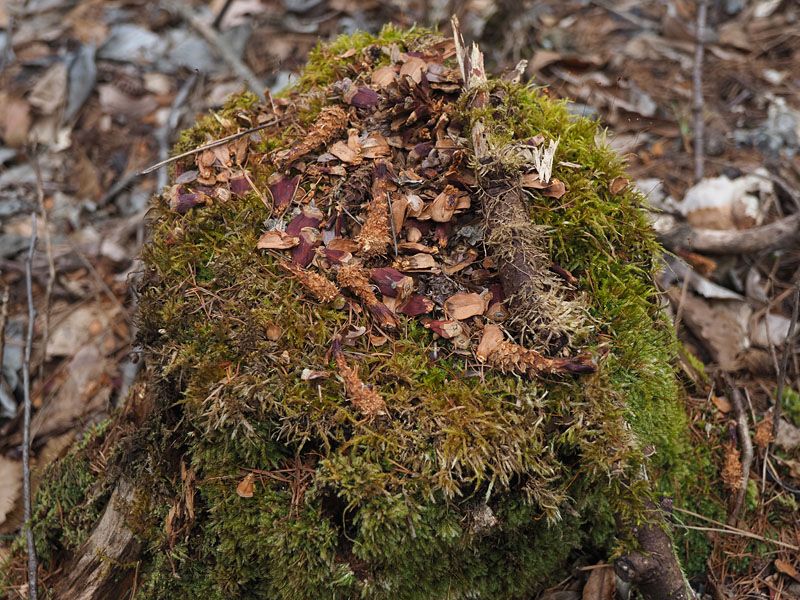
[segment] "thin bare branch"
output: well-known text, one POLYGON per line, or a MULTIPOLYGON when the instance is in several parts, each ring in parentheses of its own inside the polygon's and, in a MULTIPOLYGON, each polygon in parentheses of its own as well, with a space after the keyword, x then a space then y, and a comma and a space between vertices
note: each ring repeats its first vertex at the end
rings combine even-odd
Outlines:
POLYGON ((138 175, 144 175, 178 160, 192 155, 224 144, 228 142, 264 129, 273 125, 279 124, 283 119, 276 119, 244 131, 221 138, 180 154, 161 161, 139 172, 138 175))
POLYGON ((23 438, 23 474, 24 516, 28 555, 28 573, 29 595, 30 600, 38 600, 38 563, 33 533, 30 522, 32 514, 31 494, 30 449, 31 442, 30 435, 32 406, 30 384, 30 367, 31 351, 36 314, 33 299, 31 266, 37 234, 36 229, 36 213, 32 212, 31 221, 32 226, 29 249, 25 262, 28 311, 28 328, 24 353, 23 370, 24 405, 23 438))
POLYGON ((5 340, 5 331, 8 319, 9 287, 4 281, 2 282, 3 288, 2 300, 0 302, 0 378, 2 378, 4 356, 5 340))
POLYGON ((777 436, 781 418, 783 394, 789 358, 793 344, 793 338, 798 319, 798 314, 800 302, 800 277, 795 283, 792 310, 792 314, 788 331, 778 374, 773 431, 773 435, 777 436))
MULTIPOLYGON (((52 298, 53 288, 56 277, 56 270, 53 255, 51 239, 48 224, 48 215, 44 200, 44 191, 40 168, 37 156, 32 151, 29 156, 30 162, 35 173, 36 181, 38 203, 42 221, 48 265, 48 277, 45 290, 44 309, 44 317, 42 341, 42 350, 39 356, 39 367, 43 364, 46 359, 47 347, 49 341, 50 329, 50 313, 52 298)), ((39 368, 40 381, 43 381, 43 376, 44 370, 39 368)))
POLYGON ((212 46, 217 50, 220 56, 228 65, 237 77, 246 83, 250 90, 258 96, 261 101, 265 101, 264 85, 251 70, 241 59, 226 40, 214 28, 199 17, 192 8, 180 0, 161 0, 162 6, 168 10, 181 16, 193 28, 212 46))
POLYGON ((703 179, 704 171, 704 131, 703 110, 704 106, 703 93, 703 65, 704 43, 707 9, 707 0, 697 0, 696 43, 695 57, 693 71, 693 93, 694 133, 695 183, 703 179))
POLYGON ((746 495, 749 475, 753 459, 753 448, 746 414, 741 393, 734 384, 729 375, 725 372, 724 376, 726 383, 731 392, 730 398, 733 406, 736 418, 738 432, 742 448, 741 465, 741 479, 734 505, 728 516, 728 523, 732 524, 737 522, 746 495))
MULTIPOLYGON (((733 533, 770 543, 796 551, 800 551, 800 547, 782 542, 755 534, 749 531, 726 524, 711 518, 690 510, 675 506, 673 510, 720 526, 720 531, 726 533, 733 533)), ((682 527, 690 528, 690 526, 683 525, 675 523, 682 527)))

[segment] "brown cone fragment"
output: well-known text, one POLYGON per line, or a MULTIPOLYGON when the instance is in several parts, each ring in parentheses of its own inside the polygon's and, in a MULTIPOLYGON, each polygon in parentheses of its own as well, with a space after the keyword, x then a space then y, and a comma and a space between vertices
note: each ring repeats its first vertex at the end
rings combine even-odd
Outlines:
POLYGON ((340 106, 331 106, 323 108, 307 135, 295 146, 277 153, 274 160, 276 167, 282 169, 306 155, 333 141, 345 132, 348 120, 348 114, 340 106))
POLYGON ((348 398, 357 409, 371 420, 382 414, 386 414, 386 405, 384 400, 371 386, 364 383, 360 378, 356 369, 348 366, 342 349, 340 337, 336 336, 333 341, 332 351, 340 374, 345 383, 345 387, 348 398))
POLYGON ((396 328, 398 324, 388 307, 380 301, 376 297, 370 286, 366 270, 358 266, 352 265, 346 265, 339 268, 337 275, 337 282, 343 287, 347 288, 365 304, 381 326, 392 330, 396 328))
POLYGON ((569 358, 548 358, 535 351, 505 340, 501 329, 497 325, 487 324, 484 328, 483 336, 477 351, 477 358, 491 367, 506 373, 513 373, 519 375, 525 375, 531 378, 541 374, 559 374, 566 373, 579 374, 596 372, 597 366, 588 353, 569 358))
POLYGON ((311 271, 307 271, 296 265, 287 261, 283 261, 278 264, 281 268, 293 274, 298 281, 320 302, 331 302, 338 296, 339 291, 335 284, 323 276, 311 271))
POLYGON ((388 184, 391 177, 388 164, 385 160, 376 160, 374 170, 372 188, 372 199, 369 204, 367 216, 356 241, 359 245, 359 253, 365 257, 385 256, 393 242, 392 239, 388 199, 388 184))

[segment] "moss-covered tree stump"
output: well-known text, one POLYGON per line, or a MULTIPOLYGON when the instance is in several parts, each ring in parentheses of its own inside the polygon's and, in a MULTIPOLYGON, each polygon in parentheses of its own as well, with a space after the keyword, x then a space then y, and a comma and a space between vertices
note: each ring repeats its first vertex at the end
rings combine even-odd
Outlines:
POLYGON ((244 94, 182 135, 176 154, 262 124, 262 130, 176 161, 174 186, 154 201, 139 293, 139 345, 146 366, 137 385, 114 419, 51 468, 36 500, 34 529, 50 597, 78 598, 262 598, 295 600, 325 598, 527 598, 565 576, 579 555, 605 560, 637 550, 636 531, 659 525, 651 509, 661 493, 674 493, 686 477, 681 436, 686 419, 673 366, 676 344, 651 282, 658 246, 640 209, 643 199, 624 180, 623 163, 603 142, 596 123, 574 115, 545 91, 508 80, 482 79, 468 56, 461 76, 453 42, 423 31, 401 32, 387 27, 377 39, 361 33, 316 50, 294 88, 264 105, 244 94))

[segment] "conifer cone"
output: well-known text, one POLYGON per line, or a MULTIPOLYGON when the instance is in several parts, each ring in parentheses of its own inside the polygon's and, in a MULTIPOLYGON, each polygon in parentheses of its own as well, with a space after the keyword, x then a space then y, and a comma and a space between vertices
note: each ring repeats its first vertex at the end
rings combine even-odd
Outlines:
POLYGON ((280 261, 279 266, 285 270, 293 274, 299 283, 305 287, 319 302, 331 302, 339 295, 339 291, 335 284, 322 275, 309 271, 305 270, 298 266, 287 261, 280 261))
POLYGON ((597 368, 595 363, 587 353, 568 358, 548 358, 533 350, 508 341, 503 338, 502 331, 497 325, 485 325, 482 339, 478 348, 477 355, 479 360, 504 373, 511 373, 532 378, 542 374, 556 374, 569 373, 578 374, 595 372, 597 368))

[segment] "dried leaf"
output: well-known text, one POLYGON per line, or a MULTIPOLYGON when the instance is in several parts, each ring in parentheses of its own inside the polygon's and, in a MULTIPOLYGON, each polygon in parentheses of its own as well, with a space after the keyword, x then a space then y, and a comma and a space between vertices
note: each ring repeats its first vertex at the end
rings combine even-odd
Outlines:
POLYGON ((398 244, 398 251, 402 253, 423 253, 432 255, 438 253, 438 248, 426 246, 427 245, 417 242, 412 242, 402 242, 398 244))
POLYGON ((727 414, 732 410, 732 406, 729 400, 725 396, 720 397, 715 394, 711 394, 711 401, 720 412, 727 414))
POLYGON ((602 564, 598 564, 590 572, 589 578, 583 589, 582 596, 582 600, 616 600, 616 577, 612 565, 602 564))
POLYGON ((402 305, 397 306, 395 312, 409 316, 417 316, 430 313, 434 309, 435 305, 433 301, 426 297, 416 293, 412 293, 402 305))
POLYGON ((247 498, 251 498, 254 494, 254 475, 252 472, 247 474, 243 480, 238 484, 237 489, 237 493, 240 497, 247 498))
POLYGON ((478 293, 459 293, 448 298, 444 303, 444 309, 446 314, 455 319, 462 320, 475 316, 483 314, 485 307, 484 299, 478 293))
POLYGON ((231 192, 236 195, 242 196, 251 189, 251 184, 247 177, 240 177, 232 178, 229 183, 231 192))
POLYGON ((329 373, 322 371, 318 371, 304 368, 301 374, 301 380, 305 381, 309 381, 319 379, 326 379, 329 377, 329 373))
POLYGON ((396 74, 395 68, 391 66, 381 66, 371 73, 371 82, 378 87, 384 87, 389 85, 395 80, 396 74))
POLYGON ((421 215, 425 208, 425 203, 418 195, 414 194, 410 194, 406 196, 408 204, 407 207, 407 217, 412 218, 416 218, 421 215))
POLYGON ((775 559, 774 563, 777 570, 782 573, 800 582, 800 574, 796 568, 790 563, 786 561, 779 559, 775 559))
POLYGON ((402 77, 409 76, 415 83, 419 84, 422 80, 422 74, 425 69, 426 71, 426 62, 421 58, 412 56, 404 63, 400 70, 400 76, 402 77))
POLYGON ((412 278, 392 268, 377 268, 370 271, 371 278, 383 295, 396 298, 402 303, 411 293, 414 287, 414 282, 412 278))
POLYGON ((366 87, 357 87, 352 94, 345 94, 345 100, 352 105, 358 108, 365 109, 376 106, 378 101, 378 94, 373 90, 366 87))
POLYGON ((0 456, 0 525, 3 531, 6 531, 6 520, 14 509, 19 498, 22 485, 22 463, 0 456))
POLYGON ((609 186, 609 190, 612 195, 617 195, 624 191, 630 183, 628 179, 624 177, 617 177, 612 180, 609 186))
POLYGON ((501 329, 495 325, 487 324, 484 328, 481 340, 477 349, 476 355, 479 361, 485 362, 490 355, 504 339, 504 335, 501 329))
POLYGON ((405 221, 406 212, 408 205, 407 197, 401 196, 392 201, 391 207, 392 217, 395 232, 401 231, 404 225, 405 221))
POLYGON ((199 193, 187 193, 185 194, 179 194, 170 197, 170 209, 179 214, 184 214, 190 210, 206 203, 208 198, 205 194, 199 193))
POLYGON ((300 241, 300 237, 289 235, 285 231, 277 230, 266 232, 261 236, 257 244, 257 249, 278 249, 282 250, 294 247, 298 245, 300 241))
POLYGON ((358 243, 353 240, 345 238, 335 238, 327 243, 326 248, 332 250, 353 253, 357 251, 359 247, 358 243))
POLYGON ((505 321, 508 317, 508 310, 502 302, 495 302, 490 304, 485 313, 485 316, 489 319, 496 322, 501 322, 505 321))
POLYGON ((353 150, 348 144, 340 140, 336 142, 328 148, 328 152, 343 162, 348 164, 355 165, 361 163, 361 158, 358 153, 353 150))
POLYGON ((544 196, 558 199, 563 197, 566 192, 566 188, 565 184, 556 178, 552 178, 550 181, 550 185, 539 192, 544 196))

